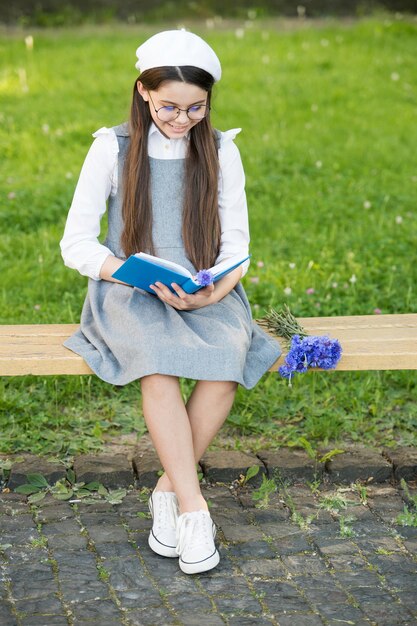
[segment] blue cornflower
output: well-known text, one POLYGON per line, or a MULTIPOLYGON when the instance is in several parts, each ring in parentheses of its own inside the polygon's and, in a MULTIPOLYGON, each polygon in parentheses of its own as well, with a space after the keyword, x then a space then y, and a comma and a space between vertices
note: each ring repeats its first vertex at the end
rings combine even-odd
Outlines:
POLYGON ((342 350, 338 339, 332 339, 327 336, 307 336, 301 339, 299 335, 293 335, 291 341, 290 349, 286 357, 284 365, 279 368, 279 372, 283 377, 291 379, 294 374, 306 372, 309 367, 315 367, 325 369, 334 369, 340 359, 342 350))
POLYGON ((213 275, 211 271, 206 269, 203 269, 198 272, 195 278, 196 281, 199 285, 204 287, 209 285, 213 283, 213 275))

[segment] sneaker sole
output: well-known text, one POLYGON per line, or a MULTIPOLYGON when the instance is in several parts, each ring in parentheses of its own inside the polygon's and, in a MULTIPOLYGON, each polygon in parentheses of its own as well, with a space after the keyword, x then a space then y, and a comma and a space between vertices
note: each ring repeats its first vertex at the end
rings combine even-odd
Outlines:
POLYGON ((189 563, 185 562, 180 559, 179 562, 180 569, 187 574, 194 574, 204 572, 212 569, 217 566, 220 560, 219 552, 217 550, 209 557, 201 561, 193 563, 189 563))
POLYGON ((149 534, 148 543, 152 551, 153 551, 161 556, 172 558, 178 558, 178 554, 176 551, 175 547, 168 546, 158 541, 155 537, 152 532, 149 534))

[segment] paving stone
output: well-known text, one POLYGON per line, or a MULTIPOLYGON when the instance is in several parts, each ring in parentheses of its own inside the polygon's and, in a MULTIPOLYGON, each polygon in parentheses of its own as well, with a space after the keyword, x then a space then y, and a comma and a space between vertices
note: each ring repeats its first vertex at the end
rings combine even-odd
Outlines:
POLYGON ((23 568, 19 565, 8 568, 8 576, 10 579, 13 596, 16 600, 20 598, 39 598, 46 595, 50 595, 57 592, 57 587, 51 567, 40 563, 28 564, 23 568))
POLYGON ((0 605, 0 626, 17 626, 18 622, 12 612, 12 607, 9 603, 3 602, 0 605))
POLYGON ((191 614, 180 613, 179 617, 183 626, 224 626, 225 624, 224 620, 220 616, 216 614, 203 613, 199 613, 198 609, 191 614))
POLYGON ((290 517, 290 513, 289 509, 280 504, 281 508, 277 508, 275 502, 271 502, 271 508, 267 509, 257 509, 253 510, 250 514, 253 518, 259 525, 268 524, 274 524, 279 523, 286 520, 290 517))
POLYGON ((10 566, 17 565, 25 565, 30 563, 34 564, 40 562, 45 562, 49 557, 48 551, 44 547, 38 546, 34 548, 30 546, 25 546, 13 545, 4 552, 7 556, 7 561, 10 566))
POLYGON ((406 527, 403 526, 395 528, 396 532, 397 533, 403 538, 413 539, 417 539, 417 527, 406 527))
POLYGON ((17 523, 16 525, 18 527, 14 530, 9 529, 8 531, 1 534, 0 539, 2 544, 10 544, 14 546, 30 546, 33 540, 39 540, 40 536, 36 528, 26 528, 20 529, 17 523))
POLYGON ((380 537, 373 537, 359 538, 355 539, 355 544, 365 553, 373 553, 376 551, 401 552, 402 549, 394 538, 389 536, 384 536, 380 537))
POLYGON ((15 515, 21 513, 27 513, 27 497, 22 494, 11 492, 9 493, 0 493, 0 513, 6 515, 15 515))
POLYGON ((326 470, 332 482, 343 483, 351 483, 359 480, 364 481, 371 480, 376 483, 387 481, 392 477, 393 470, 391 464, 383 457, 381 453, 370 449, 356 447, 354 448, 345 448, 343 453, 333 456, 326 464, 326 470))
POLYGON ((259 540, 257 541, 248 541, 240 543, 233 544, 229 546, 229 554, 236 557, 241 558, 249 558, 253 557, 264 558, 275 558, 276 556, 275 552, 271 547, 266 541, 259 540))
POLYGON ((281 578, 287 576, 287 571, 283 564, 277 559, 255 559, 244 561, 239 563, 239 569, 248 576, 256 576, 270 578, 281 578))
MULTIPOLYGON (((200 575, 192 576, 185 575, 179 570, 178 563, 171 563, 171 571, 169 575, 165 572, 159 573, 154 570, 152 572, 153 579, 157 582, 158 588, 160 591, 166 594, 171 594, 194 593, 198 591, 197 581, 200 579, 200 575)), ((212 570, 203 576, 205 585, 212 579, 216 578, 216 570, 212 570)))
MULTIPOLYGON (((83 558, 76 561, 59 561, 57 559, 59 571, 59 577, 60 581, 64 581, 77 579, 80 584, 88 579, 98 579, 98 569, 95 560, 92 560, 83 558)), ((81 555, 84 557, 90 555, 81 555)), ((103 568, 105 568, 105 564, 103 564, 103 568)))
POLYGON ((125 624, 120 621, 118 621, 116 622, 113 617, 110 622, 107 620, 86 620, 77 618, 74 622, 75 626, 125 626, 123 625, 125 624))
POLYGON ((322 554, 331 556, 338 555, 346 555, 354 557, 358 555, 359 553, 358 549, 353 542, 348 539, 342 539, 326 538, 326 535, 319 537, 318 535, 314 535, 312 538, 314 542, 318 547, 322 554))
POLYGON ((17 516, 0 516, 0 537, 10 532, 14 532, 17 530, 36 530, 36 525, 31 514, 19 514, 18 518, 17 516))
POLYGON ((74 511, 71 507, 71 505, 65 502, 54 500, 54 502, 46 506, 44 501, 41 502, 42 509, 38 510, 36 518, 37 522, 42 524, 46 524, 50 522, 72 519, 75 517, 74 511))
POLYGON ((87 527, 87 531, 90 537, 95 544, 101 544, 109 542, 128 542, 128 535, 125 529, 120 525, 93 525, 87 527))
POLYGON ((293 555, 283 556, 282 561, 289 571, 291 573, 295 575, 300 574, 311 574, 326 573, 327 569, 325 563, 321 561, 317 554, 313 554, 293 555))
POLYGON ((250 592, 246 579, 243 576, 235 577, 226 576, 221 574, 215 577, 205 578, 203 584, 204 590, 207 594, 222 595, 226 596, 235 595, 242 595, 250 592))
POLYGON ((404 607, 398 603, 389 603, 388 600, 383 602, 361 602, 361 608, 367 616, 378 624, 378 626, 395 626, 398 624, 412 623, 413 615, 404 607))
POLYGON ((6 486, 13 491, 17 486, 28 483, 27 476, 28 474, 37 473, 42 474, 49 484, 53 485, 58 480, 65 477, 66 471, 62 464, 57 462, 48 462, 46 458, 34 455, 25 454, 20 455, 21 461, 14 463, 11 469, 9 479, 6 486))
POLYGON ((324 469, 323 464, 314 462, 308 455, 305 450, 283 448, 278 450, 264 451, 259 452, 258 455, 266 465, 269 476, 285 483, 302 481, 305 482, 314 480, 316 478, 321 481, 324 469))
POLYGON ((78 580, 72 580, 62 581, 61 590, 64 600, 72 605, 79 602, 84 602, 90 600, 105 599, 109 599, 109 590, 107 585, 102 581, 95 579, 87 579, 80 584, 78 580))
POLYGON ((304 535, 300 534, 296 534, 294 535, 285 537, 278 539, 274 537, 274 546, 277 552, 280 556, 292 554, 296 554, 302 552, 309 551, 311 548, 304 535))
POLYGON ((367 587, 349 587, 349 593, 360 605, 363 611, 366 603, 373 604, 383 605, 386 603, 390 604, 394 602, 395 598, 390 594, 380 585, 374 588, 369 586, 367 587))
POLYGON ((150 514, 146 514, 146 517, 142 517, 128 518, 126 523, 131 531, 149 531, 151 527, 152 523, 152 519, 150 514))
POLYGON ((71 610, 75 617, 82 619, 85 621, 99 618, 101 622, 106 620, 110 623, 115 622, 112 620, 121 620, 122 614, 116 605, 110 600, 101 600, 103 599, 86 602, 80 602, 71 606, 71 610))
POLYGON ((178 571, 178 563, 177 559, 167 558, 155 554, 150 548, 148 544, 148 537, 147 534, 141 537, 141 541, 138 541, 138 545, 141 558, 144 562, 149 572, 154 576, 160 577, 160 576, 164 577, 172 575, 178 571))
POLYGON ((349 601, 347 595, 343 590, 338 588, 335 584, 328 584, 317 587, 317 586, 312 587, 307 584, 300 585, 298 576, 295 580, 298 586, 302 588, 303 592, 309 603, 310 603, 316 607, 320 607, 323 603, 325 604, 328 600, 329 597, 333 603, 339 602, 341 605, 345 604, 349 601))
POLYGON ((311 610, 311 608, 298 591, 296 587, 288 583, 273 581, 254 581, 253 585, 256 591, 262 598, 262 600, 273 614, 278 612, 281 613, 288 611, 295 611, 306 612, 311 610))
POLYGON ((166 626, 177 625, 178 623, 177 619, 163 606, 153 608, 151 612, 147 609, 143 610, 134 610, 126 612, 125 615, 129 622, 133 626, 166 626))
MULTIPOLYGON (((240 615, 238 616, 232 616, 228 617, 228 622, 229 626, 270 626, 273 622, 264 617, 259 616, 253 617, 247 617, 240 615)), ((291 626, 295 626, 294 624, 291 626)))
POLYGON ((112 505, 108 502, 102 500, 92 501, 88 503, 82 500, 76 504, 77 506, 79 515, 96 513, 97 514, 110 514, 114 513, 115 509, 118 505, 112 505))
POLYGON ((334 603, 332 599, 326 598, 320 605, 316 604, 317 611, 328 620, 335 620, 335 622, 344 623, 352 623, 356 625, 358 622, 363 621, 365 617, 363 612, 359 609, 349 604, 334 603))
POLYGON ((16 608, 19 613, 27 616, 40 614, 43 615, 58 615, 64 612, 62 605, 56 595, 51 595, 49 596, 44 596, 40 598, 32 599, 25 598, 24 600, 20 600, 15 603, 16 608))
POLYGON ((265 539, 262 531, 259 527, 248 525, 227 525, 223 524, 221 527, 221 530, 227 541, 242 541, 261 540, 265 539))
POLYGON ((255 486, 260 485, 262 481, 262 474, 266 474, 265 466, 256 456, 239 451, 227 451, 222 450, 218 451, 210 451, 206 452, 200 462, 205 477, 208 481, 230 483, 239 478, 240 475, 245 475, 250 466, 259 466, 259 471, 257 475, 249 480, 248 483, 255 486))
POLYGON ((406 549, 410 552, 415 555, 417 555, 417 539, 413 540, 406 540, 403 542, 406 549))
POLYGON ((159 474, 162 470, 162 466, 156 452, 152 449, 147 449, 145 450, 135 450, 132 460, 132 464, 138 478, 138 482, 141 487, 143 486, 153 488, 159 478, 159 474))
POLYGON ((209 598, 201 593, 189 593, 187 594, 173 594, 169 596, 169 603, 174 609, 174 610, 180 614, 184 612, 189 612, 193 610, 197 610, 202 613, 210 613, 213 609, 213 605, 209 598))
POLYGON ((148 607, 152 612, 154 607, 160 607, 163 601, 160 594, 152 585, 149 579, 146 580, 141 580, 139 584, 134 589, 120 590, 117 591, 117 596, 121 603, 123 609, 131 609, 148 607))
POLYGON ((226 614, 246 613, 253 614, 258 614, 262 613, 262 608, 258 600, 251 595, 243 595, 241 596, 237 596, 229 597, 219 596, 214 599, 215 603, 219 612, 226 614))
POLYGON ((327 557, 328 561, 332 567, 336 572, 343 571, 355 571, 358 569, 362 569, 364 565, 364 560, 359 554, 355 556, 349 555, 344 555, 334 556, 327 553, 327 557))
POLYGON ((417 616, 417 594, 415 588, 409 591, 397 590, 395 594, 405 606, 417 616))
POLYGON ((326 621, 326 625, 329 626, 341 626, 341 624, 354 624, 354 626, 370 626, 370 623, 367 618, 363 618, 361 619, 357 617, 355 622, 337 619, 327 619, 326 621))
POLYGON ((88 483, 94 481, 98 481, 108 488, 115 488, 128 487, 134 484, 135 480, 132 466, 125 455, 120 454, 114 455, 101 455, 83 455, 75 458, 73 467, 78 482, 83 482, 88 483))
POLYGON ((68 621, 65 615, 49 615, 47 616, 32 616, 25 618, 21 618, 21 625, 24 626, 68 626, 68 621))
POLYGON ((48 537, 48 546, 54 550, 59 549, 63 549, 78 550, 83 548, 87 548, 87 538, 80 533, 79 534, 61 535, 53 534, 48 537))
POLYGON ((299 527, 295 524, 288 523, 284 523, 276 524, 267 523, 262 525, 262 529, 265 534, 274 538, 275 539, 280 539, 292 537, 296 538, 303 534, 299 527))
POLYGON ((289 615, 276 614, 275 616, 280 626, 323 626, 323 622, 319 616, 313 613, 309 613, 303 614, 296 612, 289 615))
MULTIPOLYGON (((244 514, 240 501, 238 499, 228 486, 222 485, 202 484, 202 492, 205 498, 210 501, 211 508, 210 510, 215 513, 217 512, 226 513, 230 516, 233 512, 237 513, 244 514)), ((246 491, 251 492, 249 486, 246 491)))
POLYGON ((115 511, 93 512, 86 511, 82 511, 80 514, 80 518, 82 523, 85 527, 100 526, 108 527, 111 526, 121 526, 123 522, 119 515, 115 511))
POLYGON ((103 566, 110 575, 109 579, 110 583, 114 589, 119 590, 133 589, 138 586, 141 582, 145 581, 149 585, 150 581, 147 576, 138 558, 134 557, 129 557, 129 558, 107 561, 103 566))
POLYGON ((102 543, 95 546, 97 552, 99 556, 105 559, 117 559, 121 557, 130 557, 137 556, 136 548, 129 543, 102 543))
POLYGON ((407 481, 412 481, 417 479, 417 448, 409 446, 411 447, 400 447, 393 449, 384 448, 383 453, 384 455, 394 467, 394 478, 399 481, 403 479, 407 481))
POLYGON ((68 519, 66 520, 60 520, 53 522, 49 522, 42 525, 42 534, 46 535, 47 537, 53 535, 72 534, 76 535, 80 534, 81 530, 80 526, 75 519, 68 519))
POLYGON ((368 555, 367 560, 379 570, 382 573, 386 575, 391 574, 417 574, 417 563, 408 556, 401 553, 395 553, 388 555, 379 555, 381 554, 368 555))

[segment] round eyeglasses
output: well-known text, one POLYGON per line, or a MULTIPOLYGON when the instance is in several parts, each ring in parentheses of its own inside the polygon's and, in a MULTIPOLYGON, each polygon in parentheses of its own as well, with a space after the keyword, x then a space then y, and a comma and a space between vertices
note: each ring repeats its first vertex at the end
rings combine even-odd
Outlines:
POLYGON ((148 90, 148 94, 158 119, 167 122, 177 119, 181 111, 185 111, 189 119, 194 121, 201 120, 206 117, 210 110, 210 106, 198 104, 190 106, 186 109, 181 109, 173 105, 163 106, 157 109, 148 90))

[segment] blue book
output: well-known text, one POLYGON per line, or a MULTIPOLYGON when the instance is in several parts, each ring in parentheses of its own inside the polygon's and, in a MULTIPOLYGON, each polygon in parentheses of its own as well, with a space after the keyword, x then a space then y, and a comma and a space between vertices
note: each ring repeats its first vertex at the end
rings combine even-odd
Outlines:
MULTIPOLYGON (((183 290, 190 294, 195 292, 204 287, 199 284, 191 272, 179 264, 154 256, 141 252, 130 256, 118 270, 111 275, 115 278, 130 285, 137 287, 155 295, 154 291, 150 289, 150 285, 156 282, 161 282, 168 287, 175 293, 171 286, 173 282, 178 284, 183 290)), ((251 256, 246 254, 238 254, 223 261, 208 270, 213 276, 214 283, 246 261, 251 256)))

